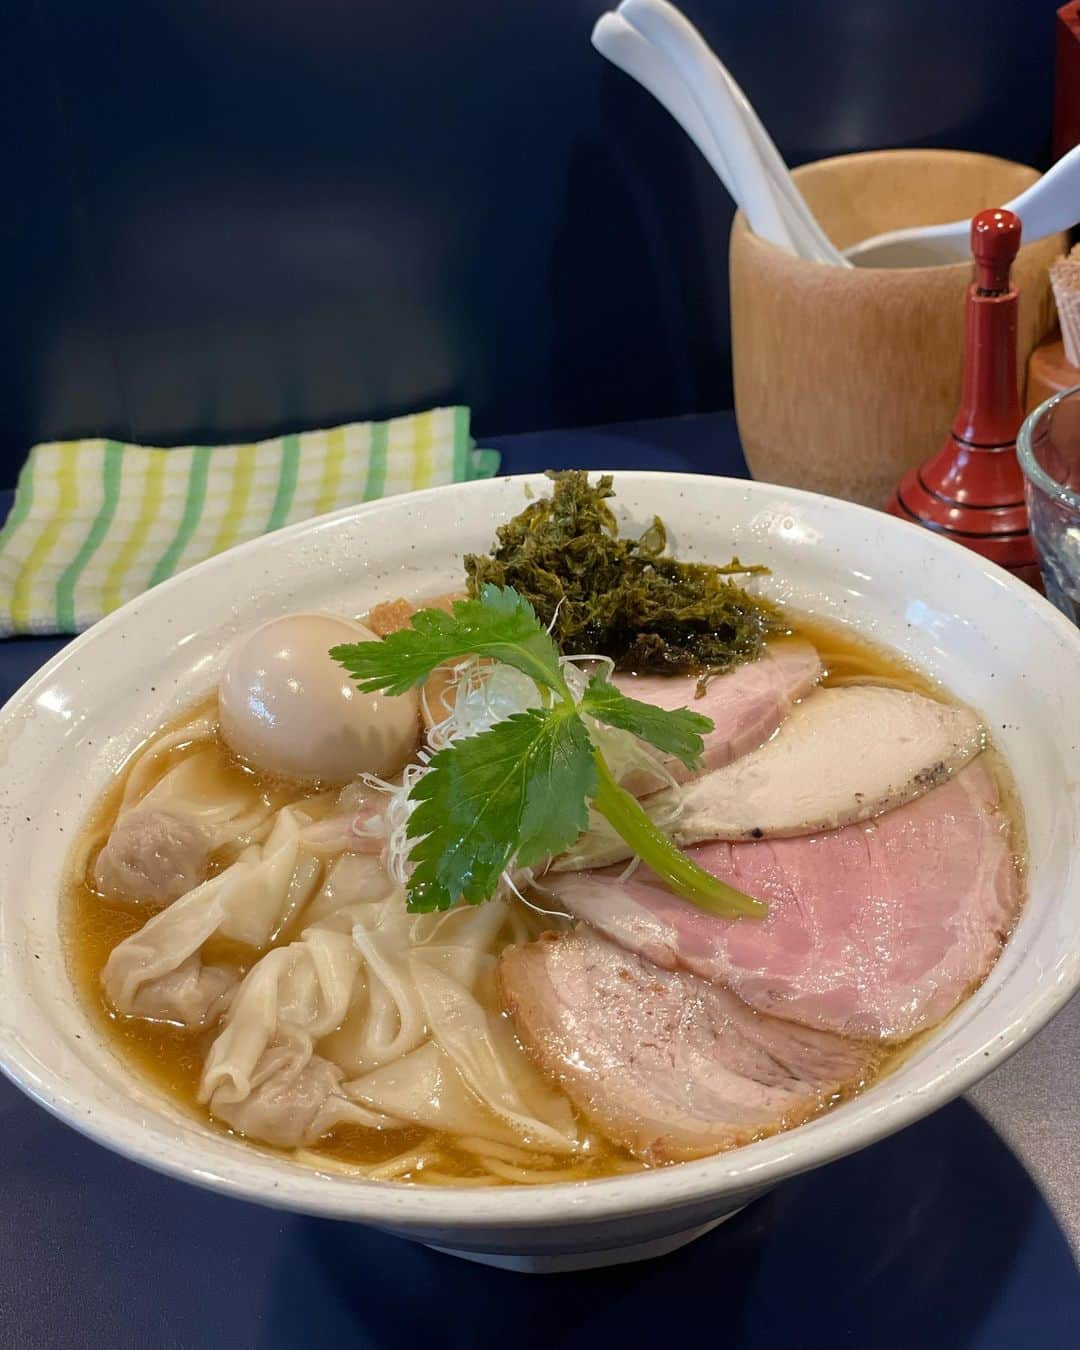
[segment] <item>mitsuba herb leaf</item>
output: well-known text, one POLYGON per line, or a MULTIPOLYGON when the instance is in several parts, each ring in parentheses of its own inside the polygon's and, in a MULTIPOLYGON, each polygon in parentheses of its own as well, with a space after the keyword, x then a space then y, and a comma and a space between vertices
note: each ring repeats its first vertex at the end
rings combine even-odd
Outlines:
POLYGON ((477 735, 461 737, 436 754, 408 792, 413 808, 405 832, 414 843, 409 855, 408 908, 415 912, 447 909, 461 899, 477 904, 495 895, 501 877, 510 867, 528 867, 569 847, 587 825, 589 801, 675 893, 716 914, 761 916, 766 908, 709 874, 678 849, 649 818, 638 802, 616 783, 591 738, 582 713, 627 730, 691 765, 701 752, 701 733, 712 728, 711 720, 684 709, 668 713, 623 696, 596 676, 589 682, 580 709, 564 679, 557 649, 528 601, 510 589, 484 583, 477 599, 455 603, 453 615, 432 608, 413 615, 409 627, 378 640, 335 647, 330 655, 348 669, 362 690, 400 694, 423 681, 439 666, 473 654, 509 664, 529 675, 545 694, 545 706, 515 714, 477 735))
POLYGON ((412 615, 409 626, 378 640, 332 647, 329 655, 347 669, 363 692, 383 691, 396 696, 424 682, 437 667, 471 655, 493 659, 521 670, 541 686, 561 693, 565 690, 557 648, 527 599, 512 590, 485 583, 479 590, 478 598, 454 602, 452 615, 438 609, 423 609, 412 615))
POLYGON ((474 904, 488 899, 511 864, 525 868, 567 848, 587 825, 587 801, 597 791, 597 771, 592 744, 585 726, 573 708, 562 704, 550 709, 536 709, 514 715, 482 733, 456 741, 433 757, 429 770, 412 788, 411 799, 419 803, 409 819, 407 834, 417 840, 409 856, 415 865, 408 884, 408 909, 420 912, 450 908, 460 897, 474 904))
POLYGON ((662 751, 677 757, 688 770, 694 768, 703 754, 703 735, 712 729, 713 723, 709 718, 686 709, 668 711, 625 695, 617 687, 597 674, 590 679, 580 705, 581 710, 607 725, 627 731, 662 751))
POLYGON ((611 475, 603 475, 591 486, 585 471, 573 470, 548 475, 555 481, 552 496, 536 500, 499 530, 492 554, 465 556, 470 593, 478 596, 486 583, 513 588, 528 599, 564 655, 608 655, 619 668, 667 674, 715 673, 760 656, 766 635, 786 630, 787 624, 778 608, 748 592, 730 576, 767 572, 766 567, 742 565, 736 558, 725 566, 683 562, 666 555, 666 530, 659 517, 636 539, 622 538, 607 500, 614 495, 611 475))

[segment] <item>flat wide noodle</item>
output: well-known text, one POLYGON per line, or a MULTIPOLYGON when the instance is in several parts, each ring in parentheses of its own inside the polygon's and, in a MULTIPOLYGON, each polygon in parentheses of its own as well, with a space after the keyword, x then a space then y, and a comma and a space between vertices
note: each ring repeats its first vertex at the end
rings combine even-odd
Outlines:
MULTIPOLYGON (((238 771, 222 772, 220 751, 215 745, 189 755, 168 771, 138 802, 139 809, 162 811, 197 825, 206 833, 213 849, 258 829, 271 813, 271 806, 267 803, 254 780, 244 778, 238 771)), ((134 804, 125 800, 124 811, 134 804)))
POLYGON ((518 1046, 508 1022, 495 1008, 494 977, 497 953, 517 928, 504 901, 415 917, 373 859, 348 854, 338 862, 304 917, 312 919, 297 941, 269 952, 251 968, 234 998, 206 1062, 199 1095, 214 1114, 246 1133, 273 1143, 312 1143, 343 1120, 379 1128, 413 1125, 555 1155, 571 1154, 583 1145, 569 1102, 543 1080, 518 1046))
POLYGON ((156 737, 137 752, 126 766, 126 775, 121 803, 121 811, 142 800, 152 786, 156 778, 160 778, 162 761, 170 751, 177 751, 181 748, 211 741, 217 732, 216 718, 209 712, 201 712, 177 727, 156 737))
POLYGON ((228 1005, 231 995, 239 982, 237 974, 226 967, 203 964, 198 954, 193 954, 174 970, 142 985, 130 1003, 130 1015, 148 1020, 168 1022, 192 1029, 200 1029, 213 1024, 228 1005))
POLYGON ((413 1124, 452 1134, 462 1133, 514 1142, 514 1132, 490 1114, 466 1085, 438 1044, 429 1040, 407 1055, 346 1084, 344 1090, 350 1097, 374 1110, 413 1124))
POLYGON ((414 952, 410 963, 414 981, 422 999, 434 1040, 475 1095, 527 1146, 560 1153, 575 1151, 580 1141, 574 1117, 567 1098, 549 1087, 520 1049, 504 1016, 488 1014, 464 984, 427 959, 430 954, 424 949, 414 952))
POLYGON ((162 910, 112 951, 102 974, 106 995, 116 1011, 130 1015, 136 1011, 136 1001, 142 988, 176 971, 215 934, 260 949, 310 895, 313 878, 310 867, 299 859, 299 825, 291 808, 280 811, 265 845, 252 845, 229 867, 162 910))
POLYGON ((371 859, 346 855, 338 861, 308 911, 319 919, 305 928, 299 940, 269 952, 251 968, 231 1003, 222 1030, 210 1048, 198 1093, 214 1115, 247 1134, 284 1147, 315 1142, 338 1124, 349 1123, 379 1129, 400 1123, 349 1100, 338 1088, 344 1075, 340 1067, 315 1049, 320 1039, 339 1028, 355 996, 362 955, 351 934, 367 913, 381 907, 369 897, 384 895, 389 880, 371 859))
POLYGON ((225 1028, 213 1043, 206 1061, 200 1087, 200 1100, 240 1100, 250 1093, 256 1066, 271 1043, 291 1050, 306 1063, 312 1053, 315 1040, 339 1025, 347 1009, 360 957, 348 935, 315 928, 307 931, 301 940, 268 953, 250 970, 232 1001, 225 1028))

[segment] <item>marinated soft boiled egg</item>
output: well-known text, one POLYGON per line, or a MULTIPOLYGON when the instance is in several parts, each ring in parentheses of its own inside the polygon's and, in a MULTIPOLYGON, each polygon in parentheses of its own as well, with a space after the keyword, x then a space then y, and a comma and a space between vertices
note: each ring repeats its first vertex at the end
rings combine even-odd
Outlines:
POLYGON ((325 614, 302 613, 270 620, 242 639, 231 654, 219 685, 218 700, 221 733, 231 749, 258 769, 290 778, 344 784, 363 771, 386 777, 396 774, 412 755, 419 737, 419 698, 416 690, 397 697, 361 693, 345 670, 327 654, 338 644, 377 640, 375 634, 355 620, 325 614))

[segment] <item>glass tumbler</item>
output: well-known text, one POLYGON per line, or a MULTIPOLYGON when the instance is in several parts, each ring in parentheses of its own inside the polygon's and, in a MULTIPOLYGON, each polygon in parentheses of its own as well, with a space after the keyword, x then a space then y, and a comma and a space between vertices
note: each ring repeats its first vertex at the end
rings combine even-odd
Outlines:
POLYGON ((1075 623, 1080 624, 1080 384, 1054 396, 1032 411, 1021 426, 1017 441, 1017 453, 1025 478, 1025 490, 1032 533, 1039 556, 1047 597, 1075 623))

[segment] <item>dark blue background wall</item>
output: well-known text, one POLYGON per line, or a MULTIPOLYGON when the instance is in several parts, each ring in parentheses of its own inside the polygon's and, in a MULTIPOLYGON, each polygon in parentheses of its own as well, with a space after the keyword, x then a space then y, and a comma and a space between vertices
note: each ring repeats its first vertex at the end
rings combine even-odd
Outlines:
MULTIPOLYGON (((7 354, 0 368, 0 481, 10 482, 29 444, 39 439, 99 432, 154 443, 260 435, 456 399, 471 402, 480 434, 725 407, 730 395, 726 281, 729 200, 684 137, 650 98, 590 50, 588 37, 602 0, 30 0, 5 6, 3 288, 7 354)), ((1043 163, 1049 150, 1054 3, 1049 0, 686 0, 685 8, 736 72, 791 162, 873 145, 928 144, 974 148, 1043 163)))

